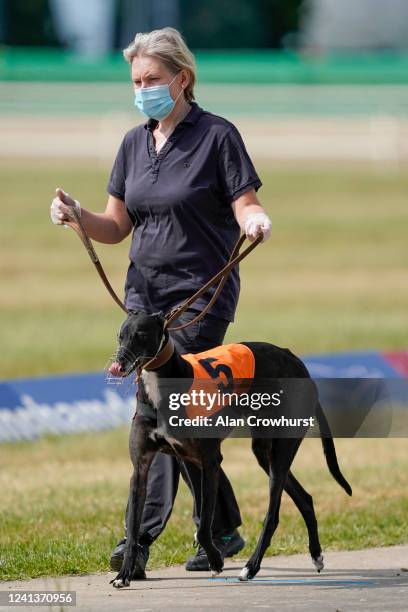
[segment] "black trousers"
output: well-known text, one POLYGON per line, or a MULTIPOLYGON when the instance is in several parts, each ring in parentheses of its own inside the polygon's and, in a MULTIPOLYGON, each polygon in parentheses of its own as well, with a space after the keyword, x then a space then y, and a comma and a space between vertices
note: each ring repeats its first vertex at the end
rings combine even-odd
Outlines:
MULTIPOLYGON (((140 542, 149 544, 155 540, 163 530, 171 514, 178 488, 180 473, 194 496, 193 519, 194 523, 198 526, 201 503, 201 474, 199 468, 190 463, 181 461, 176 457, 158 452, 152 462, 148 476, 147 493, 140 530, 140 542)), ((200 352, 222 344, 229 322, 207 314, 202 320, 182 330, 170 332, 177 350, 181 353, 200 352)), ((239 508, 231 485, 222 468, 220 472, 218 493, 212 530, 214 534, 232 531, 242 524, 239 508)), ((187 322, 196 316, 197 312, 192 309, 182 314, 174 325, 178 325, 187 322)))

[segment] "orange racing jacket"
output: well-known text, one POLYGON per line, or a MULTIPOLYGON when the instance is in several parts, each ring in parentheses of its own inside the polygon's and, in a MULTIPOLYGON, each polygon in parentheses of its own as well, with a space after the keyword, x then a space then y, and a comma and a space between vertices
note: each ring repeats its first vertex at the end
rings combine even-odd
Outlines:
POLYGON ((189 418, 193 418, 197 416, 211 416, 234 401, 230 394, 239 394, 247 390, 254 377, 255 369, 255 359, 252 350, 244 344, 227 344, 202 352, 194 354, 190 353, 181 356, 192 366, 194 379, 189 391, 191 397, 192 391, 201 392, 199 405, 192 402, 186 408, 186 413, 189 418))

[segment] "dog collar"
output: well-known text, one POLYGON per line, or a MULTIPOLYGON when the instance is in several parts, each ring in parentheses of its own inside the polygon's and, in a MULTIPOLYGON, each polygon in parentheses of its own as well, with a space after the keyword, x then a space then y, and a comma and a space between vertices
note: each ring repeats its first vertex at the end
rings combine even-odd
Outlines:
POLYGON ((162 350, 153 358, 148 361, 143 367, 142 365, 142 370, 146 370, 148 371, 157 369, 164 365, 171 358, 173 354, 175 349, 173 341, 170 335, 166 344, 162 350))

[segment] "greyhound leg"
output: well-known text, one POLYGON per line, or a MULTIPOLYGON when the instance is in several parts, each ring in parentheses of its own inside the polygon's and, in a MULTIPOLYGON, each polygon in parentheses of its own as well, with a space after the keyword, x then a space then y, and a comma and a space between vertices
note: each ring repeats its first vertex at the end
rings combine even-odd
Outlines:
POLYGON ((261 438, 252 438, 252 450, 260 466, 266 473, 269 477, 270 473, 271 461, 271 456, 273 440, 261 438))
MULTIPOLYGON (((302 486, 290 470, 284 488, 295 504, 304 519, 308 531, 309 539, 309 548, 313 563, 319 573, 324 568, 323 559, 318 533, 318 526, 313 504, 313 499, 302 486)), ((270 441, 263 439, 253 439, 252 448, 259 464, 269 477, 270 463, 270 441)), ((274 518, 278 521, 278 516, 274 518)))
POLYGON ((209 564, 213 576, 221 572, 223 567, 223 559, 219 551, 215 546, 212 539, 212 524, 214 515, 219 479, 219 470, 222 457, 212 459, 208 459, 208 453, 206 458, 202 460, 201 477, 201 504, 200 521, 197 532, 197 539, 206 551, 209 564))
POLYGON ((240 580, 245 581, 254 577, 258 572, 265 552, 269 545, 274 532, 278 526, 281 498, 289 470, 302 439, 274 439, 272 445, 272 460, 270 464, 270 494, 268 511, 264 522, 262 531, 255 550, 248 562, 239 575, 240 580))
POLYGON ((323 559, 318 532, 318 526, 313 504, 313 500, 310 494, 304 489, 291 472, 289 472, 285 486, 285 490, 294 502, 301 514, 305 522, 308 531, 309 541, 309 549, 313 563, 319 573, 324 568, 323 559))
POLYGON ((127 536, 126 545, 123 563, 121 569, 115 579, 111 581, 114 587, 119 588, 129 586, 134 569, 137 553, 138 538, 142 515, 146 496, 147 478, 149 469, 154 456, 157 450, 155 443, 148 436, 151 430, 147 424, 147 420, 142 417, 136 416, 132 423, 129 444, 131 457, 134 469, 130 482, 130 487, 128 505, 127 536))

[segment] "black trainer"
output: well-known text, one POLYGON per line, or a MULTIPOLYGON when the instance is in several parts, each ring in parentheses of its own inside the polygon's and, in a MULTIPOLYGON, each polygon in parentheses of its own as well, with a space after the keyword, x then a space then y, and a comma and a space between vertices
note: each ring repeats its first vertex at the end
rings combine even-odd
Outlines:
MULTIPOLYGON (((220 552, 223 558, 231 557, 241 551, 245 547, 245 542, 236 529, 231 534, 215 535, 213 539, 215 545, 220 552)), ((200 544, 196 554, 188 559, 184 568, 188 571, 206 571, 210 570, 207 556, 205 551, 200 544)))
MULTIPOLYGON (((135 580, 140 579, 145 579, 146 575, 145 570, 147 562, 149 558, 149 546, 146 544, 138 544, 138 549, 134 571, 131 578, 135 580)), ((110 568, 114 571, 119 572, 122 566, 126 542, 126 538, 123 538, 116 546, 112 553, 110 560, 110 568)))

